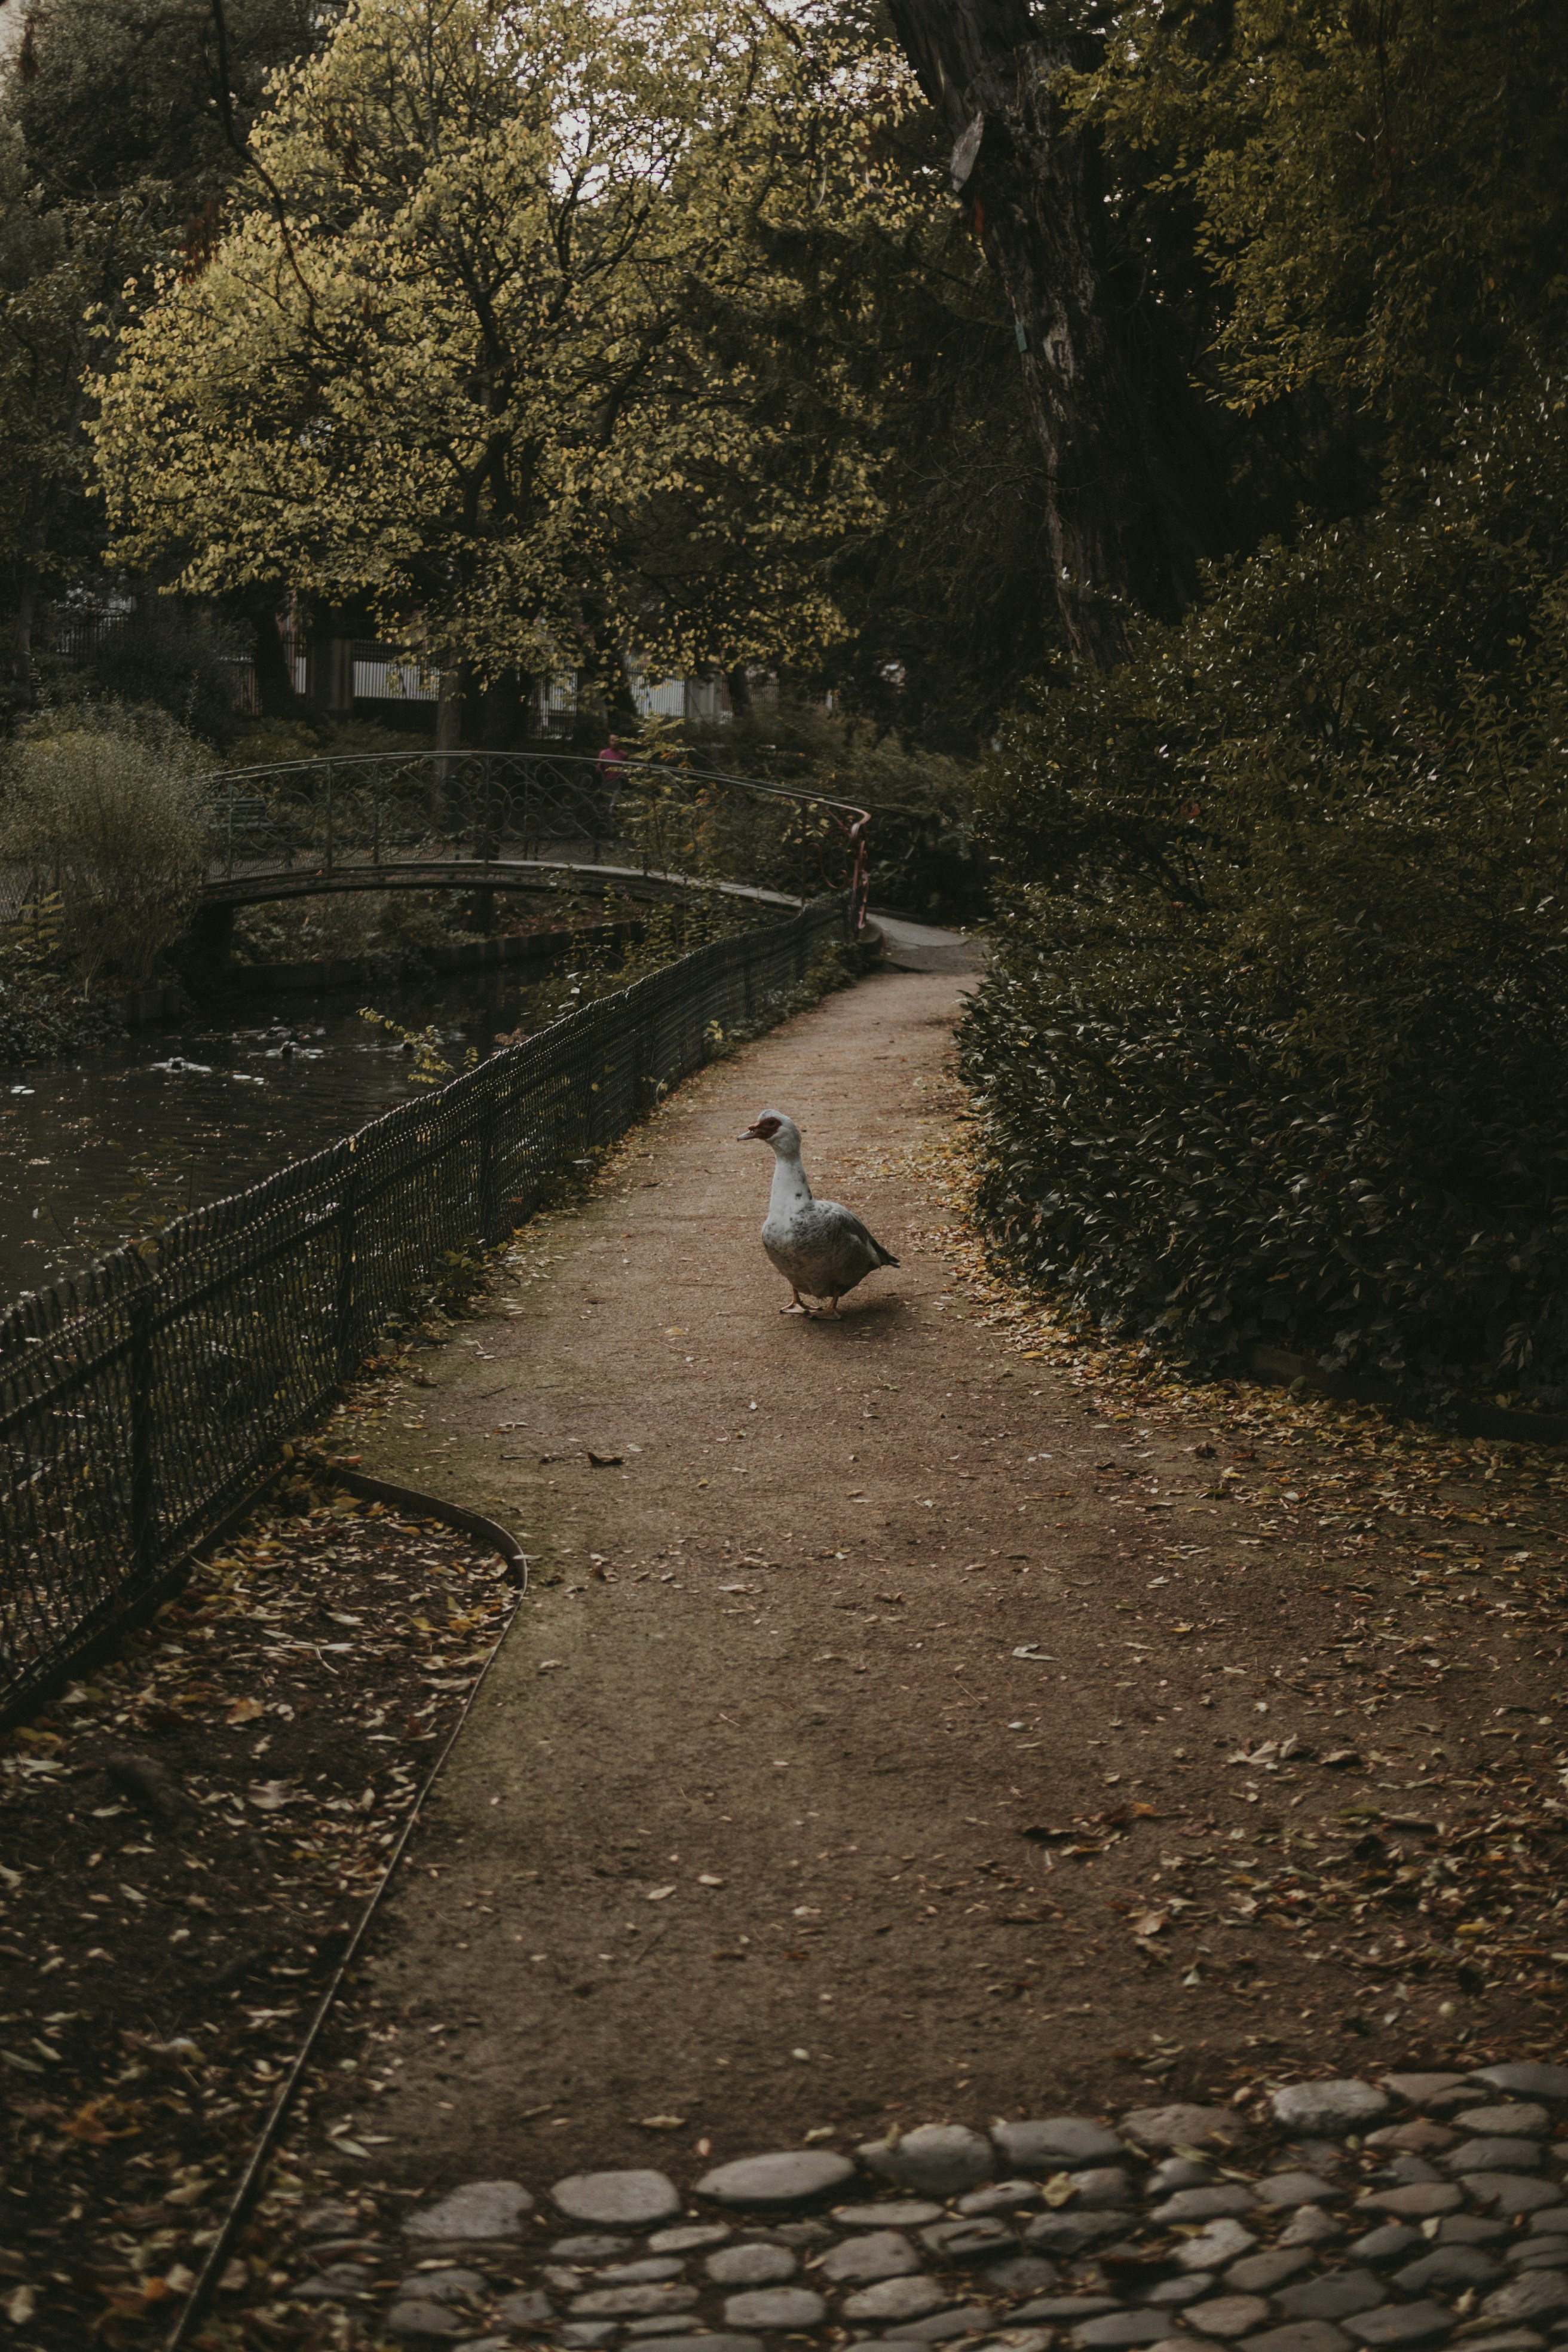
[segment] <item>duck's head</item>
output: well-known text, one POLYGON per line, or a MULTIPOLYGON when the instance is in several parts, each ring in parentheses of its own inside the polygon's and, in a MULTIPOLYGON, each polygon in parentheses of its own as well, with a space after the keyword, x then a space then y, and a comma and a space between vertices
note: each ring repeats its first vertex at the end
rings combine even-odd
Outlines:
POLYGON ((742 1140, 760 1140, 767 1143, 779 1154, 798 1155, 800 1148, 800 1132, 795 1122, 785 1115, 773 1110, 766 1110, 736 1139, 742 1140))

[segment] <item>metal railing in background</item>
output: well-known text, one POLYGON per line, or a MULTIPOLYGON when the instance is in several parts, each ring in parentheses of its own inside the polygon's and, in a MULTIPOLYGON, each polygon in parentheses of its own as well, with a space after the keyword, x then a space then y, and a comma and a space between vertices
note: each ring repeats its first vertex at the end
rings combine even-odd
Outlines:
POLYGON ((858 926, 867 904, 869 810, 852 802, 795 787, 682 765, 597 759, 545 751, 502 752, 411 751, 216 772, 205 780, 215 853, 209 878, 232 898, 237 885, 263 882, 268 874, 315 872, 327 880, 447 857, 455 863, 577 862, 697 879, 737 881, 807 899, 825 891, 849 890, 858 926))
POLYGON ((350 1137, 173 1224, 154 1243, 124 1249, 78 1278, 21 1299, 0 1318, 0 1726, 23 1715, 78 1656, 147 1603, 194 1541, 222 1520, 279 1442, 303 1430, 391 1325, 439 1289, 455 1267, 524 1222, 564 1171, 615 1138, 713 1051, 718 1035, 764 1020, 829 940, 845 937, 851 902, 843 895, 814 901, 791 919, 720 940, 511 1045, 428 1096, 405 1102, 350 1137))

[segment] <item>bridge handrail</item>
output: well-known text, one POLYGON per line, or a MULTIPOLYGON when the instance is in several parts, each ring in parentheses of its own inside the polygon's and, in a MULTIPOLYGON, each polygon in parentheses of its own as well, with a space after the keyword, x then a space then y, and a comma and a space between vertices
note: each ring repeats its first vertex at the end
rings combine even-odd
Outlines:
MULTIPOLYGON (((226 879, 233 877, 237 808, 280 786, 321 782, 326 823, 322 851, 329 874, 339 853, 335 824, 337 787, 365 778, 374 785, 387 776, 427 775, 436 794, 476 789, 484 796, 478 822, 481 862, 498 861, 503 838, 494 821, 492 792, 511 793, 509 772, 522 786, 525 832, 531 785, 563 784, 586 815, 596 864, 600 842, 616 837, 612 802, 625 791, 680 784, 700 791, 710 787, 800 811, 801 904, 808 898, 806 818, 826 814, 843 843, 849 865, 848 883, 857 928, 864 923, 868 899, 868 834, 874 812, 866 805, 833 793, 736 775, 712 766, 626 759, 606 763, 601 756, 548 751, 437 750, 420 746, 405 751, 331 755, 207 772, 200 778, 214 834, 227 837, 226 879)), ((372 858, 382 863, 381 802, 375 797, 372 858)))
POLYGON ((317 756, 308 759, 206 772, 196 780, 203 785, 225 788, 231 795, 237 785, 291 775, 329 771, 383 768, 394 764, 455 764, 478 761, 510 763, 530 762, 591 772, 597 780, 642 778, 663 782, 683 780, 692 783, 710 783, 846 813, 854 819, 868 823, 875 813, 871 807, 831 793, 732 774, 721 769, 682 767, 670 762, 624 761, 602 769, 597 756, 536 750, 505 752, 485 750, 433 751, 422 748, 409 751, 317 756))

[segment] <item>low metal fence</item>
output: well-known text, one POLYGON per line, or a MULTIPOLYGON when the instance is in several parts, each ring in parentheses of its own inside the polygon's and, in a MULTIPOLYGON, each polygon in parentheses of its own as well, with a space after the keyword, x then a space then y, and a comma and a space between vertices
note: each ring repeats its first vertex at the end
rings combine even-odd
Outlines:
POLYGON ((16 1721, 72 1664, 154 1596, 190 1548, 236 1505, 279 1442, 304 1428, 391 1324, 439 1286, 444 1274, 523 1222, 568 1168, 610 1141, 713 1052, 718 1036, 763 1019, 828 940, 847 935, 847 894, 812 901, 794 919, 716 941, 497 1052, 472 1070, 244 1192, 185 1215, 152 1242, 124 1248, 80 1276, 19 1300, 0 1318, 0 1721, 16 1721))

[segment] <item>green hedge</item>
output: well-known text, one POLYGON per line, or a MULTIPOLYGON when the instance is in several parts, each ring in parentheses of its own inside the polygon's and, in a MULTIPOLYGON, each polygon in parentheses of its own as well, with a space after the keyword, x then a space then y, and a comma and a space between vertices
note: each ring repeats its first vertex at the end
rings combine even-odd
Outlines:
POLYGON ((1008 876, 992 973, 964 1024, 964 1066, 989 1110, 984 1207, 995 1234, 1029 1269, 1116 1328, 1156 1335, 1206 1365, 1236 1364, 1258 1340, 1316 1353, 1327 1365, 1441 1389, 1484 1384, 1557 1405, 1568 1398, 1568 467, 1562 400, 1549 394, 1515 415, 1473 419, 1420 499, 1366 525, 1316 529, 1216 575, 1210 601, 1177 630, 1149 629, 1125 668, 1047 692, 1008 729, 981 782, 1008 876))

